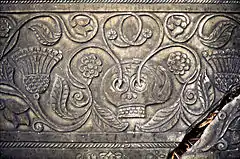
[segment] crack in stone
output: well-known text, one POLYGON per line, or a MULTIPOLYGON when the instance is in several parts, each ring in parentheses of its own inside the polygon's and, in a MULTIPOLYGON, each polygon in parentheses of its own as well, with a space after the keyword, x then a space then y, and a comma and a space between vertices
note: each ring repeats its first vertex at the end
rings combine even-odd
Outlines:
POLYGON ((212 110, 208 111, 202 118, 198 120, 188 129, 186 134, 184 138, 180 144, 171 152, 169 153, 167 158, 170 159, 180 159, 182 155, 184 155, 187 150, 191 148, 201 137, 204 131, 208 126, 215 118, 222 108, 227 104, 234 100, 234 98, 240 95, 240 84, 236 86, 234 86, 232 87, 229 92, 226 93, 218 103, 213 106, 212 110), (210 118, 211 122, 208 121, 207 124, 204 125, 202 124, 208 120, 209 120, 210 118))

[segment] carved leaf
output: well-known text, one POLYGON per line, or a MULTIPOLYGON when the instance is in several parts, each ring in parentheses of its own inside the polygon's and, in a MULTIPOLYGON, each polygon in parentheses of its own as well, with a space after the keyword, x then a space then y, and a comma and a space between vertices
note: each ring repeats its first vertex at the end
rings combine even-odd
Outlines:
POLYGON ((57 115, 63 118, 67 119, 71 118, 71 114, 68 111, 66 107, 67 103, 67 101, 69 94, 69 87, 66 81, 61 77, 57 75, 56 74, 56 78, 54 82, 52 90, 50 96, 50 101, 52 108, 57 115))
POLYGON ((14 70, 12 66, 10 65, 6 59, 4 59, 1 64, 0 67, 0 80, 3 81, 7 82, 8 83, 13 83, 13 78, 14 70))
POLYGON ((112 111, 106 107, 102 107, 96 104, 94 106, 94 120, 96 124, 99 128, 104 130, 109 127, 119 131, 123 131, 124 130, 128 127, 128 123, 124 123, 120 121, 112 111))
POLYGON ((236 26, 235 24, 230 21, 223 21, 218 25, 217 25, 215 29, 212 31, 208 37, 201 37, 200 39, 203 44, 207 46, 215 48, 219 48, 225 45, 230 39, 233 31, 236 26))
POLYGON ((4 47, 3 45, 3 50, 1 50, 0 57, 0 59, 10 51, 11 51, 18 41, 19 35, 20 35, 20 31, 17 31, 12 38, 10 35, 10 39, 8 39, 7 43, 6 41, 4 47))
POLYGON ((20 114, 28 110, 29 106, 28 107, 27 103, 22 95, 13 87, 9 85, 4 84, 0 84, 0 100, 4 103, 6 108, 13 112, 13 113, 20 114))
POLYGON ((198 91, 199 99, 202 105, 202 106, 204 109, 205 110, 211 106, 214 101, 214 96, 215 98, 214 92, 214 88, 206 72, 204 72, 200 77, 197 83, 197 87, 198 91))
POLYGON ((169 130, 173 127, 174 127, 177 122, 179 121, 180 117, 180 101, 177 101, 174 105, 168 108, 164 108, 157 111, 153 117, 146 123, 142 125, 139 126, 140 129, 147 132, 149 131, 150 132, 168 131, 169 130))
POLYGON ((32 25, 29 29, 33 31, 35 34, 35 35, 39 42, 40 43, 43 45, 51 46, 57 43, 61 36, 61 33, 60 32, 56 32, 56 33, 52 31, 51 31, 49 27, 43 24, 34 24, 36 25, 32 25))

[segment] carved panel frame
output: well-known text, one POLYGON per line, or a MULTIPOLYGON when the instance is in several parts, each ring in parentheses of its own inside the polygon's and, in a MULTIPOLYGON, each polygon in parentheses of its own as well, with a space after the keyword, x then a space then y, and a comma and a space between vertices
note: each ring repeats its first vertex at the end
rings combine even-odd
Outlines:
POLYGON ((240 82, 240 59, 239 38, 240 28, 239 1, 222 1, 223 5, 217 5, 221 1, 196 1, 196 4, 179 4, 178 1, 171 3, 144 4, 138 3, 133 4, 117 3, 77 3, 50 1, 1 1, 0 21, 1 26, 0 35, 1 44, 0 51, 0 115, 1 125, 0 148, 3 156, 38 158, 91 158, 167 158, 168 153, 179 145, 184 136, 198 121, 206 116, 216 105, 223 95, 240 82))

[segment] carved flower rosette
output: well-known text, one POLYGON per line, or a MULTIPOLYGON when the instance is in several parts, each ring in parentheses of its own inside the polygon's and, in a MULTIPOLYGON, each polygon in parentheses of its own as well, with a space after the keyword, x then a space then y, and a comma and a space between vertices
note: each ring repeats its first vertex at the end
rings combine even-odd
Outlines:
POLYGON ((10 122, 16 128, 21 130, 31 128, 35 131, 49 131, 70 132, 74 131, 93 132, 121 132, 128 131, 141 133, 146 132, 158 133, 173 132, 183 132, 206 113, 222 96, 226 92, 240 81, 239 63, 240 57, 238 48, 234 48, 231 37, 239 27, 239 20, 234 16, 229 15, 172 13, 167 14, 159 13, 123 13, 104 14, 99 13, 37 14, 31 14, 27 16, 10 17, 4 15, 0 17, 0 41, 8 43, 1 46, 0 89, 1 98, 0 107, 3 114, 2 118, 9 123, 1 127, 8 127, 10 122), (22 42, 27 40, 27 44, 22 42))

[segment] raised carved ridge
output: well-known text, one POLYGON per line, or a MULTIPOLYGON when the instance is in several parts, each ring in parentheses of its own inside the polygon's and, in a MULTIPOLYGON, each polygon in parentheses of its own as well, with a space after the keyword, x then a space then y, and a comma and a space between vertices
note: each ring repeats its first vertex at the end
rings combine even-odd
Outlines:
POLYGON ((58 149, 63 148, 75 149, 84 148, 113 148, 111 149, 124 148, 126 149, 131 148, 174 148, 179 144, 175 142, 171 143, 164 142, 156 143, 158 142, 152 143, 108 143, 86 143, 66 142, 28 142, 20 141, 22 142, 12 141, 1 141, 0 144, 0 148, 54 148, 58 149))
POLYGON ((5 0, 7 1, 1 0, 0 3, 3 4, 28 4, 47 3, 122 3, 141 4, 151 4, 172 3, 181 4, 185 3, 192 4, 239 4, 240 2, 237 0, 5 0))
POLYGON ((239 37, 240 22, 238 14, 191 12, 139 12, 82 12, 78 11, 70 12, 61 12, 47 11, 43 13, 25 12, 19 14, 14 12, 0 15, 1 28, 0 33, 0 107, 1 131, 7 132, 7 138, 0 142, 0 148, 4 149, 9 148, 57 148, 79 149, 83 148, 132 149, 137 151, 141 148, 150 149, 158 148, 166 154, 180 142, 188 128, 211 109, 229 89, 239 83, 240 78, 239 37), (37 138, 36 142, 27 140, 30 135, 37 138), (50 138, 41 140, 45 135, 50 138), (16 140, 12 142, 12 134, 16 140), (17 137, 13 134, 17 132, 17 137))
POLYGON ((240 80, 239 63, 239 49, 234 46, 227 46, 231 43, 233 35, 239 27, 240 23, 237 16, 231 16, 224 14, 169 13, 164 15, 151 13, 144 13, 122 12, 124 13, 109 14, 100 23, 98 17, 100 13, 71 13, 66 15, 56 14, 31 14, 23 18, 18 25, 11 16, 1 15, 1 39, 3 44, 1 50, 1 102, 4 118, 9 121, 17 128, 22 125, 32 126, 33 131, 43 131, 48 128, 55 131, 66 132, 81 130, 90 122, 93 128, 102 132, 121 132, 125 131, 148 132, 164 132, 176 129, 182 132, 207 111, 217 101, 216 94, 221 92, 225 93, 240 80), (27 47, 15 47, 20 43, 17 38, 25 38, 18 35, 25 29, 32 31, 32 44, 27 47), (74 51, 70 51, 67 56, 64 48, 55 49, 58 44, 66 42, 73 45, 78 43, 84 46, 74 51), (185 42, 190 42, 197 39, 202 46, 201 50, 192 44, 186 46, 185 42), (98 39, 102 41, 101 46, 91 42, 98 39), (208 23, 213 20, 218 20, 212 25, 208 23), (209 24, 208 35, 205 30, 209 24), (179 92, 180 96, 176 96, 175 92, 179 92), (43 101, 47 97, 50 101, 43 101), (85 43, 90 43, 86 48, 85 43), (99 32, 103 35, 98 36, 99 32), (30 116, 31 112, 35 114, 30 116))

